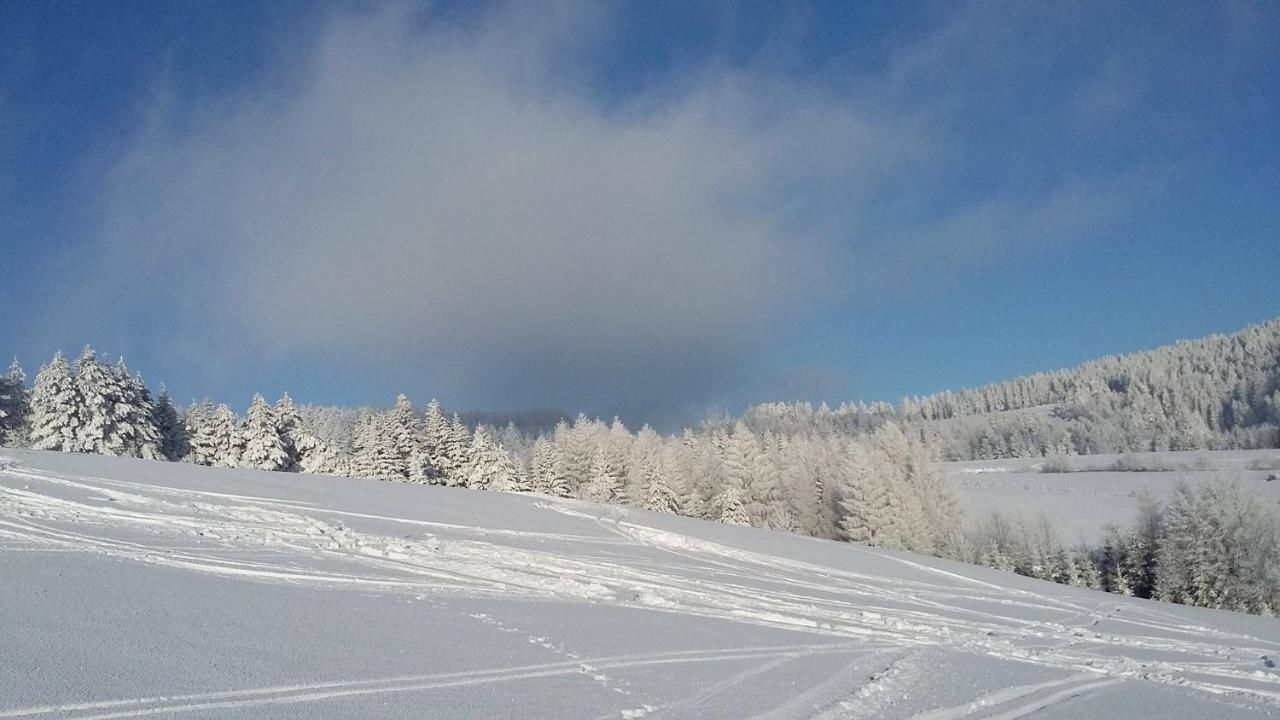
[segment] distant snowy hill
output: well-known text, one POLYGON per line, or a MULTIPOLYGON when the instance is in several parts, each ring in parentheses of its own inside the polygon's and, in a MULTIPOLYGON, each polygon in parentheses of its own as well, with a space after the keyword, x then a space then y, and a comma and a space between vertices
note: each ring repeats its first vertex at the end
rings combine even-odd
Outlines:
POLYGON ((1122 598, 931 558, 569 500, 294 474, 220 469, 96 456, 5 450, 0 471, 0 718, 501 718, 962 718, 1235 718, 1280 713, 1280 624, 1271 619, 1122 598))

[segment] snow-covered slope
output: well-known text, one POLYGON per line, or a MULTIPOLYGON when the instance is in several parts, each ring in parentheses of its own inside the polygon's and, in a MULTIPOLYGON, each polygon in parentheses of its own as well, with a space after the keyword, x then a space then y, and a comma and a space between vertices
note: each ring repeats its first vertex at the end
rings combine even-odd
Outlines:
POLYGON ((1267 502, 1280 502, 1280 482, 1268 479, 1280 474, 1280 450, 1194 451, 1074 456, 1053 461, 1071 468, 1071 472, 1041 472, 1045 458, 1026 458, 946 463, 946 474, 956 487, 971 518, 980 518, 992 512, 1026 516, 1046 513, 1066 543, 1100 543, 1106 525, 1128 526, 1136 517, 1139 493, 1145 489, 1157 498, 1171 497, 1180 482, 1197 482, 1225 475, 1238 479, 1267 502), (1115 466, 1145 469, 1113 471, 1115 466))
POLYGON ((458 717, 633 718, 637 717, 902 718, 1244 717, 1280 712, 1280 625, 1275 620, 1124 599, 933 559, 570 501, 301 475, 234 471, 102 457, 6 451, 13 464, 0 471, 0 718, 269 717, 297 718, 458 717))

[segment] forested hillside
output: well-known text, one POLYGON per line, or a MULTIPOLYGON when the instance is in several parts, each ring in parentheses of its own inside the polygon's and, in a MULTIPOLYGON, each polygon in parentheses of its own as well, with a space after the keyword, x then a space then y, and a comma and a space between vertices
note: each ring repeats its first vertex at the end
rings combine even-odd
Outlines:
POLYGON ((1274 320, 1234 333, 1181 342, 1146 352, 1104 358, 1072 369, 1041 373, 974 389, 903 400, 899 411, 906 419, 925 422, 932 438, 951 459, 985 459, 1062 453, 1079 454, 1166 450, 1276 448, 1280 423, 1280 320, 1274 320), (1046 413, 1011 413, 1050 405, 1046 413))
POLYGON ((467 422, 432 400, 421 413, 403 394, 389 410, 297 406, 287 394, 273 404, 255 395, 243 419, 227 405, 199 401, 180 413, 162 388, 155 396, 122 362, 106 363, 88 348, 72 366, 59 354, 41 369, 31 389, 17 364, 0 381, 0 442, 39 449, 182 461, 202 465, 323 474, 511 492, 533 492, 952 557, 1045 579, 1130 594, 1263 612, 1280 609, 1280 533, 1273 512, 1252 507, 1238 487, 1188 488, 1168 510, 1156 507, 1101 548, 1065 547, 1047 524, 1022 519, 966 518, 937 460, 1022 457, 1120 451, 1275 446, 1280 415, 1280 320, 1218 336, 975 389, 906 400, 897 410, 888 404, 827 406, 775 403, 752 407, 740 418, 719 416, 673 436, 579 415, 544 432, 526 432, 511 422, 500 428, 467 422), (1211 560, 1180 555, 1202 528, 1189 519, 1235 529, 1219 538, 1222 555, 1246 558, 1207 590, 1201 575, 1211 560), (1165 577, 1155 578, 1155 558, 1163 552, 1165 577), (1174 568, 1190 575, 1175 581, 1174 568))
POLYGON ((1231 334, 1184 341, 1145 352, 1107 357, 1073 368, 1035 374, 981 387, 902 399, 897 409, 885 403, 813 407, 806 403, 769 403, 748 409, 743 418, 751 428, 779 433, 862 434, 892 419, 920 436, 946 461, 1172 450, 1273 448, 1280 444, 1280 320, 1272 320, 1231 334))

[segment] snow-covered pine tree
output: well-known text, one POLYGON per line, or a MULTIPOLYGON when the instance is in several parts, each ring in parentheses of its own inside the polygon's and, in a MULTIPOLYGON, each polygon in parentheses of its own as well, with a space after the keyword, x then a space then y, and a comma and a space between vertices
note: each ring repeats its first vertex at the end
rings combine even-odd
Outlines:
POLYGON ((504 448, 510 453, 517 456, 523 453, 527 450, 527 443, 523 435, 517 427, 514 422, 509 420, 507 423, 497 435, 496 442, 504 448))
POLYGON ((31 396, 30 445, 36 449, 69 452, 79 450, 82 403, 76 383, 71 374, 69 366, 60 351, 37 374, 31 396))
POLYGON ((884 479, 872 464, 871 451, 856 443, 852 443, 838 468, 840 518, 838 522, 847 540, 872 545, 882 545, 887 528, 891 526, 890 505, 884 479))
POLYGON ((250 404, 242 431, 244 444, 240 459, 240 466, 259 470, 276 471, 287 469, 290 463, 290 459, 284 443, 272 408, 260 394, 255 394, 250 404))
POLYGON ((1006 549, 997 543, 992 542, 985 549, 979 559, 979 564, 992 568, 1008 572, 1014 572, 1015 566, 1006 549))
POLYGON ((571 492, 581 496, 583 487, 591 478, 592 465, 595 457, 597 427, 580 412, 572 426, 562 423, 557 425, 555 436, 558 451, 561 461, 561 471, 571 492))
POLYGON ((276 424, 282 444, 289 459, 286 469, 292 470, 299 469, 301 462, 301 452, 297 446, 298 440, 304 433, 300 414, 290 395, 286 391, 277 401, 273 410, 276 424))
POLYGON ((473 437, 461 420, 459 415, 455 413, 450 424, 447 443, 445 447, 445 456, 449 458, 449 463, 452 469, 444 478, 447 485, 463 486, 467 484, 473 460, 471 453, 473 437))
POLYGON ((158 433, 161 454, 169 461, 176 461, 186 456, 190 451, 188 442, 187 429, 174 405, 165 385, 161 384, 157 397, 153 405, 152 420, 158 433))
POLYGON ((627 504, 637 507, 643 507, 647 500, 647 484, 644 469, 646 465, 657 462, 657 458, 662 452, 663 443, 660 435, 646 424, 637 433, 630 445, 629 455, 627 459, 622 496, 627 504))
POLYGON ((581 498, 590 501, 604 503, 609 503, 615 500, 621 487, 621 479, 618 470, 612 463, 608 449, 599 446, 594 452, 589 473, 589 480, 582 488, 581 498))
POLYGON ((1181 485, 1168 507, 1164 535, 1158 551, 1156 589, 1159 599, 1206 607, 1261 613, 1274 612, 1280 605, 1280 521, 1270 505, 1258 502, 1242 488, 1238 477, 1227 477, 1193 485, 1181 485))
POLYGON ((331 446, 310 433, 302 432, 293 443, 298 455, 298 467, 302 473, 344 476, 351 474, 351 465, 348 459, 331 446))
POLYGON ((630 503, 631 499, 627 492, 628 476, 630 472, 628 465, 635 439, 620 418, 615 416, 600 440, 606 452, 619 486, 614 492, 614 502, 625 504, 630 503))
POLYGON ((193 402, 184 413, 183 422, 186 427, 188 451, 185 459, 194 464, 208 466, 215 465, 217 458, 216 445, 213 434, 212 418, 214 410, 210 400, 206 399, 199 403, 193 402))
POLYGON ((1118 570, 1124 577, 1125 583, 1134 597, 1145 598, 1155 597, 1159 545, 1163 532, 1163 511, 1158 500, 1144 489, 1138 496, 1138 513, 1135 525, 1125 536, 1121 563, 1118 570))
POLYGON ((733 485, 726 485, 722 490, 717 499, 717 504, 720 509, 719 522, 723 524, 747 526, 751 524, 738 488, 733 485))
POLYGON ((214 454, 214 465, 224 467, 236 467, 240 466, 244 443, 235 413, 225 404, 219 404, 213 411, 209 419, 209 432, 214 454))
POLYGON ((22 445, 26 440, 24 431, 28 420, 30 399, 26 384, 26 375, 15 357, 7 373, 0 376, 0 445, 22 445))
POLYGON ((402 480, 405 476, 401 474, 399 459, 394 432, 384 413, 364 412, 357 422, 353 443, 352 469, 355 476, 388 480, 402 480))
POLYGON ((406 396, 402 394, 397 397, 395 405, 384 417, 385 431, 394 451, 394 480, 421 482, 425 477, 425 469, 414 467, 415 463, 421 462, 421 432, 418 419, 412 405, 406 396))
POLYGON ((553 489, 556 483, 556 462, 554 448, 551 442, 545 437, 538 437, 534 442, 532 450, 532 458, 530 474, 530 485, 531 491, 548 495, 558 494, 553 489))
POLYGON ((498 457, 497 448, 490 439, 489 434, 484 425, 477 425, 466 454, 467 463, 464 467, 463 481, 465 486, 472 489, 488 489, 489 484, 494 478, 497 471, 498 457))
MULTIPOLYGON (((684 444, 681 452, 683 475, 691 480, 685 484, 684 493, 681 498, 681 506, 689 516, 712 520, 718 519, 721 515, 720 494, 726 483, 724 476, 724 465, 715 442, 711 438, 695 440, 690 444, 684 444)), ((740 490, 737 498, 741 501, 740 490)))
POLYGON ((363 478, 377 478, 374 459, 377 440, 373 416, 369 411, 362 411, 356 421, 352 430, 350 468, 353 476, 363 478))
POLYGON ((512 454, 500 444, 493 448, 492 474, 487 489, 502 492, 530 492, 530 487, 528 481, 512 454))
POLYGON ((98 361, 95 352, 87 345, 76 363, 75 380, 81 402, 81 423, 78 433, 78 451, 107 455, 125 455, 124 443, 117 426, 118 405, 122 403, 124 390, 121 386, 115 373, 98 361))
POLYGON ((927 526, 921 505, 919 492, 911 479, 912 452, 908 439, 898 426, 888 422, 873 433, 872 472, 883 478, 888 506, 884 516, 885 525, 876 544, 882 547, 918 551, 931 551, 932 530, 927 526))
POLYGON ((760 451, 756 437, 744 422, 738 421, 731 434, 724 438, 724 450, 722 454, 724 482, 737 488, 750 515, 753 498, 748 496, 760 463, 760 451))
POLYGON ((1081 586, 1089 589, 1102 591, 1102 582, 1097 565, 1093 561, 1092 557, 1083 549, 1079 549, 1075 554, 1074 559, 1079 569, 1078 571, 1081 578, 1081 586))
POLYGON ((451 432, 449 421, 444 414, 437 399, 432 399, 428 404, 424 415, 423 430, 423 447, 428 465, 426 466, 427 481, 433 484, 445 484, 446 478, 455 474, 455 455, 452 451, 451 432))
POLYGON ((121 390, 120 401, 115 407, 116 425, 122 449, 120 454, 152 460, 164 459, 160 434, 155 422, 155 407, 149 390, 140 375, 130 375, 123 358, 119 358, 113 372, 118 386, 121 390))
POLYGON ((422 444, 413 449, 410 456, 407 460, 407 468, 408 482, 419 484, 434 484, 435 470, 428 453, 422 444))
POLYGON ((680 514, 680 507, 678 498, 671 488, 667 478, 656 458, 649 458, 641 467, 641 474, 645 491, 644 509, 649 511, 672 514, 680 514))

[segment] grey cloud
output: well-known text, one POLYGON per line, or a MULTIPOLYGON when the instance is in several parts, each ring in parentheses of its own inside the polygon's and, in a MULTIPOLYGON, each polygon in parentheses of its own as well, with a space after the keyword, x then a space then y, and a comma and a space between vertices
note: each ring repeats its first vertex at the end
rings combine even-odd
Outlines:
POLYGON ((1128 113, 1126 77, 1109 76, 1104 52, 1091 71, 1040 94, 1062 65, 1091 52, 1088 12, 1059 9, 1067 40, 1037 14, 979 2, 954 11, 912 43, 890 53, 881 75, 854 77, 843 90, 782 73, 708 63, 622 101, 601 102, 592 94, 591 54, 608 14, 558 5, 548 12, 506 7, 460 26, 426 22, 401 9, 335 18, 322 33, 243 91, 176 114, 160 96, 102 189, 100 252, 86 264, 84 291, 54 312, 61 322, 109 327, 129 308, 145 307, 166 328, 165 349, 212 375, 296 357, 361 369, 422 399, 435 394, 451 404, 494 409, 549 406, 653 418, 759 392, 763 379, 795 377, 794 387, 838 387, 838 378, 761 364, 759 349, 783 336, 788 322, 817 308, 829 311, 859 293, 927 287, 939 275, 1010 253, 1036 252, 1092 233, 1159 190, 1151 166, 1059 170, 1089 145, 1059 146, 1048 133, 1079 121, 1058 116, 1092 112, 1128 113))
POLYGON ((403 379, 409 391, 438 393, 475 406, 554 405, 650 414, 704 398, 738 379, 744 355, 826 283, 835 246, 805 216, 807 187, 851 182, 892 148, 884 133, 861 121, 847 103, 805 86, 731 69, 692 74, 679 92, 664 91, 606 110, 564 80, 560 58, 583 23, 560 15, 548 21, 498 14, 473 29, 415 27, 403 13, 338 18, 293 69, 179 122, 160 104, 111 177, 102 247, 90 294, 120 298, 120 303, 165 303, 179 316, 173 345, 214 365, 297 352, 355 360, 403 379), (102 286, 140 270, 152 282, 108 290, 102 286))

